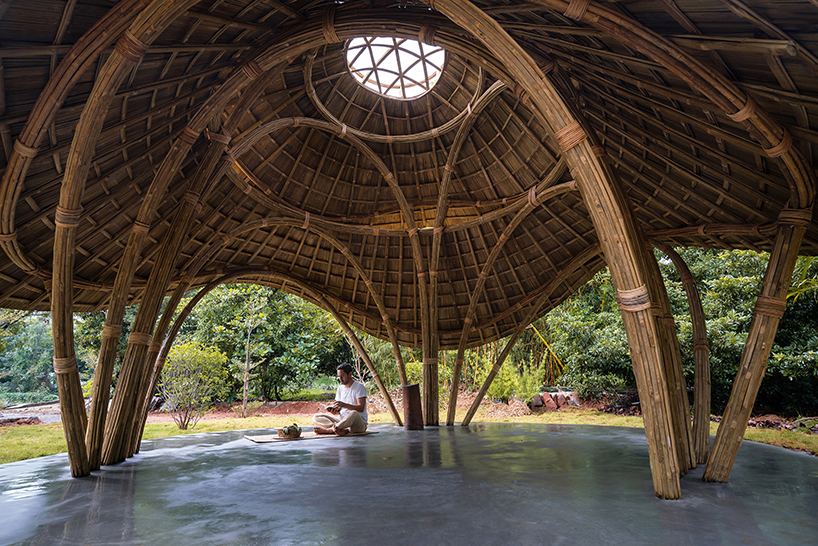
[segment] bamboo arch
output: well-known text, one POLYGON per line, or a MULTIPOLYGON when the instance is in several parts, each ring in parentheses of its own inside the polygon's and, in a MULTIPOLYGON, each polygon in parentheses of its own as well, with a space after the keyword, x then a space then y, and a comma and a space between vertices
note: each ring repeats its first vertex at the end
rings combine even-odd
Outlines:
MULTIPOLYGON (((688 81, 736 121, 743 124, 771 158, 780 164, 791 186, 790 208, 781 212, 773 253, 742 366, 728 413, 732 424, 721 427, 705 478, 726 481, 740 436, 744 414, 750 411, 767 353, 755 347, 769 347, 780 317, 783 293, 809 219, 814 193, 814 178, 787 134, 769 115, 757 108, 746 95, 717 74, 710 74, 676 47, 624 17, 593 2, 537 0, 541 4, 590 25, 639 50, 688 81)), ((608 186, 611 179, 579 126, 536 63, 496 23, 467 1, 439 0, 432 5, 482 42, 491 54, 473 50, 462 54, 479 57, 495 74, 521 85, 546 122, 570 167, 602 240, 600 244, 611 266, 632 348, 647 348, 657 336, 645 307, 646 290, 632 218, 618 188, 608 186), (609 212, 621 214, 621 218, 607 218, 609 212)), ((317 45, 328 39, 313 21, 290 35, 306 38, 296 46, 275 45, 236 72, 190 121, 156 176, 128 244, 123 265, 135 263, 156 205, 204 126, 221 111, 234 94, 278 62, 292 60, 304 40, 317 45)), ((66 172, 64 197, 60 199, 59 219, 54 254, 52 310, 55 316, 55 370, 70 379, 60 391, 68 421, 80 415, 76 397, 70 315, 71 306, 72 258, 69 251, 78 218, 81 192, 71 181, 81 184, 85 177, 66 172)), ((140 21, 148 21, 154 30, 172 20, 185 4, 157 0, 120 42, 120 56, 112 55, 89 101, 104 114, 104 97, 110 97, 130 58, 138 58, 152 35, 139 31, 140 21)), ((678 494, 678 468, 674 466, 672 450, 666 451, 654 441, 667 432, 668 393, 649 413, 646 432, 655 452, 651 453, 656 493, 671 498, 678 494)), ((639 351, 635 362, 640 388, 652 385, 666 393, 666 380, 656 364, 660 356, 651 350, 639 351)), ((77 443, 77 432, 85 426, 79 421, 66 427, 73 473, 83 472, 83 455, 77 443)), ((335 18, 335 38, 367 31, 364 24, 353 29, 342 9, 335 18)), ((84 112, 82 135, 92 147, 95 141, 92 109, 84 112)), ((431 320, 422 322, 424 358, 432 358, 431 320)), ((153 326, 153 318, 140 327, 133 344, 143 346, 153 326)), ((83 170, 84 151, 72 148, 72 173, 83 170)), ((130 280, 125 274, 114 289, 116 298, 127 296, 130 280)), ((454 48, 466 46, 440 31, 442 41, 450 40, 454 48)), ((10 236, 14 227, 3 226, 3 233, 10 236)), ((430 21, 446 26, 438 17, 430 16, 430 21)), ((424 296, 424 310, 429 308, 429 298, 424 296)), ((20 147, 23 156, 32 152, 20 147)), ((419 246, 413 237, 413 250, 419 246)))

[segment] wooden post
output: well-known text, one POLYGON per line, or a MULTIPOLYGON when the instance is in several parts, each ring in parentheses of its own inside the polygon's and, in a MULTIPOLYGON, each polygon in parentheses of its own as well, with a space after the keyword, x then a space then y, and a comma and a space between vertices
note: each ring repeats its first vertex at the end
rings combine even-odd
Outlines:
POLYGON ((710 442, 710 435, 711 381, 709 355, 705 320, 700 295, 695 280, 685 262, 673 248, 665 244, 658 244, 657 247, 661 250, 671 259, 680 275, 686 294, 690 311, 693 331, 694 363, 694 407, 692 432, 695 457, 698 464, 704 464, 707 460, 710 442))
POLYGON ((734 462, 764 374, 768 357, 773 344, 778 325, 786 307, 786 295, 802 239, 811 220, 812 208, 804 210, 785 210, 779 217, 779 225, 760 294, 757 300, 748 336, 725 413, 719 426, 711 452, 707 462, 703 479, 712 482, 727 482, 734 462))

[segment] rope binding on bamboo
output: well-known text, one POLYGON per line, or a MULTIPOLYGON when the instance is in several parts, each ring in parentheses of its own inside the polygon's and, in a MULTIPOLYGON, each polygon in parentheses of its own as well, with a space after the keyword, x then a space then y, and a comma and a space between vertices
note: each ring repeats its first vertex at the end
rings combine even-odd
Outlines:
POLYGON ((198 138, 200 133, 188 126, 185 127, 180 134, 179 137, 183 142, 191 146, 195 143, 198 138))
POLYGON ((150 334, 138 332, 132 332, 128 339, 128 344, 142 345, 149 346, 151 343, 153 338, 150 334))
POLYGON ((14 141, 13 149, 21 156, 25 158, 34 158, 38 153, 38 149, 33 147, 28 146, 18 139, 14 141))
POLYGON ((78 371, 76 356, 71 356, 69 357, 62 357, 64 358, 53 357, 53 367, 56 374, 69 374, 78 371))
POLYGON ((624 311, 631 312, 637 312, 646 310, 651 307, 651 303, 647 287, 644 285, 630 290, 616 290, 616 298, 619 308, 624 311))
POLYGON ((70 229, 78 226, 80 222, 83 209, 67 209, 58 205, 56 208, 55 218, 54 222, 58 227, 70 229))
POLYGON ((241 65, 241 71, 251 80, 255 80, 264 73, 263 69, 259 66, 255 60, 251 60, 241 65))
POLYGON ((113 324, 109 325, 107 324, 103 327, 102 334, 102 338, 119 338, 121 334, 122 330, 122 324, 113 324))
POLYGON ((730 119, 736 122, 741 122, 749 119, 756 116, 756 112, 757 104, 751 96, 747 95, 747 100, 743 107, 733 114, 726 114, 730 119))
POLYGON ((10 233, 4 233, 0 234, 0 242, 9 242, 16 241, 17 239, 17 232, 16 230, 10 233))
POLYGON ((135 221, 132 227, 132 233, 143 236, 149 234, 150 225, 146 223, 135 221))
POLYGON ((784 128, 782 138, 778 144, 770 148, 763 148, 768 157, 773 158, 779 157, 789 152, 793 143, 793 139, 791 133, 784 128))
POLYGON ((559 149, 564 153, 568 151, 580 143, 587 138, 587 135, 577 121, 573 121, 558 131, 555 135, 559 149))
POLYGON ((778 224, 791 225, 797 227, 807 227, 812 223, 813 212, 812 208, 800 209, 784 208, 778 216, 778 224))
POLYGON ((115 46, 115 50, 123 56, 127 61, 135 62, 139 61, 144 56, 149 46, 137 38, 130 30, 126 30, 115 46))
POLYGON ((754 314, 771 317, 780 320, 783 316, 786 309, 786 299, 783 299, 769 296, 759 295, 754 308, 754 314))
POLYGON ((435 35, 437 31, 437 27, 429 25, 422 25, 418 33, 419 41, 431 45, 436 45, 435 40, 435 35))

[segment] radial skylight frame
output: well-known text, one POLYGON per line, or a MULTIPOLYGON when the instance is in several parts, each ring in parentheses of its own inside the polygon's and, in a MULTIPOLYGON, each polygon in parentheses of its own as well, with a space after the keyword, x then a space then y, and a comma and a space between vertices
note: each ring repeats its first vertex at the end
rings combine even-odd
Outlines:
POLYGON ((345 55, 349 72, 358 83, 370 91, 389 98, 400 100, 413 100, 423 96, 433 88, 442 74, 447 58, 446 49, 406 38, 384 37, 358 37, 348 41, 345 50, 345 55))

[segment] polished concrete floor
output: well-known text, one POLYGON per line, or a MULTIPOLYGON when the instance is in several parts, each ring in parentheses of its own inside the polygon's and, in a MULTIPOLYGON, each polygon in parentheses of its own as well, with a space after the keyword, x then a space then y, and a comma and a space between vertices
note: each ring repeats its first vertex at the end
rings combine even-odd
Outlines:
MULTIPOLYGON (((87 478, 71 479, 65 454, 0 466, 0 544, 85 545, 95 544, 196 545, 326 544, 331 545, 479 545, 532 544, 543 545, 761 545, 818 544, 818 458, 748 441, 742 445, 728 485, 701 482, 701 467, 682 479, 682 501, 664 501, 654 498, 643 430, 588 426, 489 424, 413 431, 377 424, 378 435, 267 444, 250 443, 241 432, 212 433, 143 442, 142 452, 123 464, 107 467, 87 478)), ((271 433, 260 429, 246 434, 271 433)))

